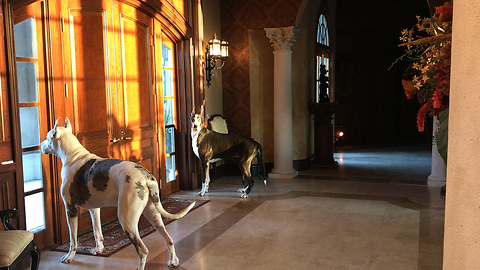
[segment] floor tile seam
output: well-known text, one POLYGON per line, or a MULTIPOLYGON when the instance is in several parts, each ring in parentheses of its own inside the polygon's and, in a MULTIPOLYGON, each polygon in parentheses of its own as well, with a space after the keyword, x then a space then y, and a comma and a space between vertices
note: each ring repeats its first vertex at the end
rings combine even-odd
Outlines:
POLYGON ((347 199, 352 199, 374 201, 384 201, 396 205, 400 207, 414 210, 418 210, 428 208, 437 208, 441 209, 443 208, 432 206, 427 206, 414 202, 410 198, 403 196, 372 195, 361 194, 355 193, 336 193, 332 192, 312 191, 290 191, 285 193, 266 196, 261 195, 254 200, 277 200, 292 199, 305 196, 310 197, 336 198, 347 199))

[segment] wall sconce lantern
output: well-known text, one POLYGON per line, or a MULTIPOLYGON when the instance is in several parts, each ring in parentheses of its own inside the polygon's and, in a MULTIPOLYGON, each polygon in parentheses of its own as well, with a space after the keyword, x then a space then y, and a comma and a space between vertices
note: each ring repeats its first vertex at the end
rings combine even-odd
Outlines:
POLYGON ((214 76, 213 70, 221 69, 224 65, 225 61, 228 57, 228 43, 224 40, 220 41, 214 33, 213 39, 208 42, 208 46, 206 48, 206 73, 205 71, 206 76, 207 86, 210 86, 211 77, 214 76), (217 67, 217 60, 221 60, 221 65, 217 67))

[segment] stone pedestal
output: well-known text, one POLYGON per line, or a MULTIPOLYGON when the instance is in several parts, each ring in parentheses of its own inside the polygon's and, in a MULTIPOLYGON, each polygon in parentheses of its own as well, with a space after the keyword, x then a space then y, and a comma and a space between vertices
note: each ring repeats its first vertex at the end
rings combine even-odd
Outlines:
POLYGON ((336 107, 337 103, 327 102, 329 103, 309 103, 309 110, 314 116, 314 161, 309 165, 312 167, 334 167, 338 166, 338 162, 334 158, 334 134, 332 121, 334 112, 336 107))
MULTIPOLYGON (((432 149, 431 173, 428 177, 428 185, 433 186, 441 186, 445 185, 446 179, 446 165, 443 159, 440 155, 438 151, 437 144, 432 144, 432 149)), ((438 130, 439 126, 438 127, 439 122, 436 117, 433 117, 433 127, 432 136, 435 136, 438 130)))
POLYGON ((284 178, 291 179, 297 176, 298 172, 293 169, 292 114, 292 66, 291 62, 292 54, 291 48, 299 30, 292 27, 284 27, 282 28, 265 28, 266 34, 274 48, 274 167, 267 177, 272 178, 284 178))

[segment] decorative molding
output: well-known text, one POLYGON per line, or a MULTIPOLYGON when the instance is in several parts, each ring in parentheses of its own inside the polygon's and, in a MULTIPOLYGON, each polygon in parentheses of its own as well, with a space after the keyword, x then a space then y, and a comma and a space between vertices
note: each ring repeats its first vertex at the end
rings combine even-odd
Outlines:
POLYGON ((267 38, 269 38, 271 44, 275 51, 290 51, 292 46, 296 39, 300 30, 295 28, 292 25, 291 27, 269 28, 264 28, 267 38))
POLYGON ((8 209, 12 208, 12 205, 10 203, 10 194, 14 194, 14 191, 10 190, 9 183, 8 181, 2 182, 4 181, 0 182, 0 207, 3 207, 0 209, 8 209))

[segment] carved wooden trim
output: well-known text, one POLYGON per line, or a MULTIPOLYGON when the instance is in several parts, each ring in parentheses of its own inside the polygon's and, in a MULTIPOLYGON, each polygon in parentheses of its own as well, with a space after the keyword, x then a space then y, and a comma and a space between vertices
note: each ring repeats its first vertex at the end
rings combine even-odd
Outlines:
POLYGON ((118 0, 118 2, 128 4, 153 16, 162 23, 162 30, 175 37, 175 42, 178 42, 179 40, 186 39, 192 36, 192 28, 188 22, 188 18, 187 14, 190 14, 189 7, 188 5, 184 5, 184 9, 183 14, 177 10, 173 4, 169 1, 163 0, 162 1, 156 0, 118 0))
POLYGON ((2 209, 9 209, 13 207, 9 204, 10 200, 9 184, 6 180, 5 182, 0 182, 0 197, 2 200, 2 205, 1 203, 2 209))

